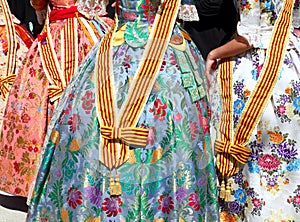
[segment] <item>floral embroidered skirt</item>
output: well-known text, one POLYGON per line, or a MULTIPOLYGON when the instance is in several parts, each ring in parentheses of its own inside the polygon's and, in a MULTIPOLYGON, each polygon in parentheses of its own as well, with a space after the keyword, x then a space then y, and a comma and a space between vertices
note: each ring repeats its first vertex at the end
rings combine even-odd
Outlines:
MULTIPOLYGON (((226 202, 220 199, 221 221, 300 221, 300 215, 300 134, 299 126, 300 122, 300 83, 299 79, 300 75, 300 53, 291 44, 286 53, 280 76, 273 90, 270 100, 267 104, 258 124, 255 129, 247 146, 251 149, 251 154, 246 165, 234 176, 230 179, 232 188, 230 201, 226 202)), ((235 127, 244 109, 246 103, 257 81, 266 56, 265 50, 254 49, 240 56, 234 57, 233 90, 233 117, 235 127)), ((218 128, 220 108, 220 99, 216 90, 212 95, 213 124, 215 128, 218 128)))
MULTIPOLYGON (((65 53, 63 51, 66 37, 61 34, 67 24, 67 20, 59 20, 50 24, 49 28, 52 38, 52 43, 45 41, 45 34, 41 34, 33 43, 28 52, 24 57, 23 64, 20 68, 15 81, 8 96, 8 100, 4 115, 3 127, 0 142, 0 173, 1 177, 0 184, 0 190, 16 195, 27 197, 32 182, 34 182, 37 163, 40 155, 42 146, 46 133, 46 129, 55 107, 56 103, 50 101, 48 95, 49 89, 53 81, 44 68, 38 43, 49 44, 53 47, 53 54, 56 55, 57 63, 63 71, 64 69, 64 61, 63 57, 65 53)), ((91 36, 95 36, 95 42, 102 35, 105 30, 101 20, 87 23, 94 27, 89 34, 85 27, 83 29, 84 24, 80 24, 75 17, 73 21, 79 23, 75 32, 78 48, 77 57, 79 65, 94 44, 90 40, 91 36)), ((71 78, 74 73, 70 72, 68 77, 71 78)), ((51 57, 49 52, 47 59, 51 57)))
MULTIPOLYGON (((147 146, 143 148, 130 147, 130 159, 118 169, 123 192, 120 197, 111 197, 109 191, 109 170, 99 163, 100 127, 96 112, 95 95, 94 75, 97 50, 99 45, 93 50, 65 92, 50 125, 45 145, 45 150, 39 171, 27 221, 101 221, 218 221, 218 212, 216 179, 210 140, 208 106, 205 94, 193 98, 189 89, 195 87, 200 91, 204 84, 202 79, 204 63, 194 45, 185 40, 186 48, 181 51, 171 46, 168 47, 159 73, 148 100, 137 125, 150 129, 147 146), (183 86, 184 73, 190 79, 193 84, 183 86), (196 83, 196 78, 202 82, 196 83)), ((114 48, 114 70, 115 86, 119 109, 127 96, 130 80, 135 73, 144 49, 140 47, 132 47, 125 42, 114 48)))

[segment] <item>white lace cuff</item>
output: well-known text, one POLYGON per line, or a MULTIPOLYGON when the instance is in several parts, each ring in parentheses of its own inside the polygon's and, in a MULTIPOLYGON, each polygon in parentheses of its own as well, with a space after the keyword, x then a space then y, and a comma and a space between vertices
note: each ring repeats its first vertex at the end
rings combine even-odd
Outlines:
POLYGON ((184 21, 199 21, 199 18, 197 10, 195 6, 196 5, 192 5, 184 4, 180 6, 179 13, 178 15, 179 19, 180 19, 184 21))

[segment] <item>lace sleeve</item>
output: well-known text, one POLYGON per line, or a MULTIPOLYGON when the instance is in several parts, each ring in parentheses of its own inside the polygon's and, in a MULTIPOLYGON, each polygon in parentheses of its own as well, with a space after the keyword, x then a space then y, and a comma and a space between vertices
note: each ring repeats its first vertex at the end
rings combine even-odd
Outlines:
POLYGON ((107 14, 106 9, 107 4, 108 6, 109 1, 107 0, 78 0, 77 3, 78 10, 83 14, 86 15, 93 17, 96 16, 103 16, 107 14))
POLYGON ((30 2, 33 8, 38 11, 46 9, 49 2, 49 0, 30 0, 30 2))
MULTIPOLYGON (((261 22, 261 16, 260 2, 256 2, 251 0, 246 0, 242 2, 241 3, 240 8, 239 13, 240 11, 240 20, 238 23, 237 27, 237 31, 238 35, 242 36, 248 40, 249 44, 254 46, 255 47, 259 47, 261 44, 261 28, 260 30, 261 22)), ((272 30, 272 26, 267 27, 271 30, 272 30)))
POLYGON ((199 21, 199 18, 197 10, 195 4, 194 0, 182 0, 178 15, 179 19, 183 20, 184 21, 199 21))
POLYGON ((293 19, 292 23, 294 28, 300 28, 300 0, 296 0, 294 5, 293 14, 293 19))

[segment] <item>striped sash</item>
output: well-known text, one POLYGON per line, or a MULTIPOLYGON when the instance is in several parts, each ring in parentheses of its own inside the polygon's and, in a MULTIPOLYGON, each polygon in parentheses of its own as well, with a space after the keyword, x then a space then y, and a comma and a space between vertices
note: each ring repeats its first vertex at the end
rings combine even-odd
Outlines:
MULTIPOLYGON (((157 14, 141 61, 130 86, 127 98, 119 113, 117 112, 116 97, 114 90, 113 65, 112 56, 113 56, 112 47, 117 25, 116 20, 115 28, 105 35, 100 46, 98 56, 98 62, 96 65, 96 89, 97 113, 101 128, 101 142, 99 150, 99 160, 110 170, 117 169, 128 160, 129 154, 129 144, 138 147, 145 147, 147 143, 148 133, 148 129, 136 127, 136 125, 147 101, 158 73, 174 27, 180 2, 179 0, 165 0, 159 12, 157 14)), ((111 187, 111 195, 120 195, 120 193, 114 193, 111 187)))
POLYGON ((14 74, 15 70, 16 59, 17 47, 17 40, 15 28, 11 12, 10 11, 8 4, 6 0, 0 0, 0 2, 5 20, 6 31, 6 35, 8 42, 8 49, 6 61, 6 73, 2 74, 1 73, 0 82, 0 91, 2 99, 5 100, 6 97, 9 91, 10 87, 13 83, 16 75, 14 74))
POLYGON ((63 28, 60 33, 61 52, 61 56, 60 63, 54 47, 54 42, 51 35, 48 20, 45 25, 46 30, 40 35, 38 45, 39 50, 44 71, 50 84, 48 90, 48 94, 51 102, 53 102, 60 98, 61 94, 71 79, 78 67, 78 26, 78 22, 81 27, 88 38, 92 47, 98 39, 94 32, 96 29, 88 26, 93 26, 93 24, 89 22, 82 22, 85 20, 82 18, 77 16, 77 17, 68 18, 63 28))
MULTIPOLYGON (((238 172, 238 163, 246 164, 249 156, 250 156, 250 150, 246 146, 254 129, 258 122, 271 95, 273 89, 279 76, 285 55, 286 46, 288 42, 291 25, 293 5, 293 0, 285 0, 283 7, 275 24, 267 54, 259 79, 248 101, 247 102, 234 133, 233 126, 233 107, 232 94, 233 84, 232 79, 233 71, 232 62, 229 58, 223 59, 219 69, 219 79, 221 91, 222 105, 221 121, 219 130, 220 138, 215 141, 215 148, 218 154, 217 157, 217 167, 224 178, 227 176, 229 177, 238 172)), ((221 187, 220 197, 223 198, 227 195, 222 190, 225 186, 223 180, 221 187)))

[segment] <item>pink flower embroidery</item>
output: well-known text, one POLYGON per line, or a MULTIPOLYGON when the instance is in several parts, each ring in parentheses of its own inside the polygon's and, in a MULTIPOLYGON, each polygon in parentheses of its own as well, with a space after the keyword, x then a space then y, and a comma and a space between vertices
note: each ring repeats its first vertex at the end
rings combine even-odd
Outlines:
POLYGON ((199 130, 196 122, 190 122, 191 137, 193 141, 194 140, 195 140, 199 132, 199 130))
POLYGON ((283 114, 285 114, 286 110, 285 106, 281 105, 278 107, 278 113, 283 114))
POLYGON ((255 207, 259 207, 261 204, 259 199, 256 198, 252 200, 253 204, 255 207))
POLYGON ((190 196, 188 200, 188 202, 189 200, 188 205, 192 207, 197 211, 201 210, 200 209, 200 204, 199 197, 197 193, 194 193, 190 194, 190 196))
POLYGON ((149 127, 149 131, 147 140, 149 145, 153 146, 151 145, 153 145, 156 138, 156 131, 155 127, 149 127))
POLYGON ((84 96, 81 100, 83 101, 82 104, 82 108, 85 110, 86 114, 90 114, 90 113, 93 108, 94 103, 95 101, 94 96, 92 92, 93 91, 86 91, 85 95, 84 96))
POLYGON ((69 118, 68 123, 69 126, 70 124, 70 131, 73 132, 74 132, 79 129, 79 125, 81 122, 80 116, 76 114, 74 114, 69 118))
POLYGON ((270 171, 275 170, 279 167, 280 163, 279 159, 276 158, 276 157, 269 154, 266 154, 261 157, 260 157, 258 162, 260 167, 263 169, 270 171))
POLYGON ((173 117, 176 122, 177 122, 181 121, 182 117, 182 114, 180 113, 178 113, 173 117))

